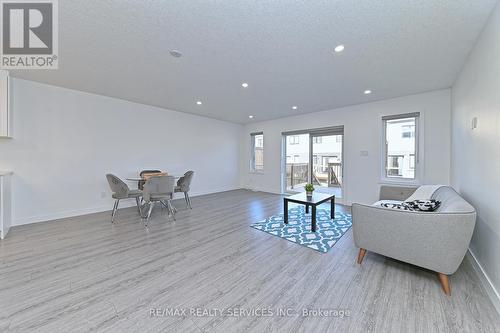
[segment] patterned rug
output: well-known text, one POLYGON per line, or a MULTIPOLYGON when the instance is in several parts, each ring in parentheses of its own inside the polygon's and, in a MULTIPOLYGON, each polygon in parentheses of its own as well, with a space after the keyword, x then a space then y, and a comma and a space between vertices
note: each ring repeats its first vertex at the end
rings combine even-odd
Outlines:
POLYGON ((285 239, 323 253, 328 252, 336 243, 349 229, 352 225, 352 215, 339 212, 335 212, 335 219, 330 219, 330 210, 318 208, 316 213, 317 219, 317 225, 315 234, 311 232, 311 208, 308 214, 305 213, 305 207, 302 205, 289 207, 288 221, 288 225, 284 224, 283 219, 283 213, 269 217, 265 220, 252 224, 251 227, 285 239))

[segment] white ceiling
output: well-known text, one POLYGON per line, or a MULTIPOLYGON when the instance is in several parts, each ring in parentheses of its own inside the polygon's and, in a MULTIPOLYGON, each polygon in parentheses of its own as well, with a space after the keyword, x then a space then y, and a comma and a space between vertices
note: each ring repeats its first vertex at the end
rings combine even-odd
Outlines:
POLYGON ((60 24, 59 71, 16 71, 13 76, 171 109, 239 123, 259 121, 417 93, 451 86, 497 0, 306 0, 302 1, 236 0, 178 0, 158 1, 118 0, 59 1, 60 24), (170 49, 178 49, 184 54, 180 59, 169 55, 170 49), (347 47, 343 53, 335 54, 332 49, 340 43, 347 47), (365 89, 374 90, 372 95, 363 95, 365 89), (241 82, 249 82, 249 88, 241 88, 241 82), (199 99, 204 105, 195 105, 199 99), (251 121, 247 115, 256 115, 251 121), (292 111, 292 105, 300 108, 292 111))

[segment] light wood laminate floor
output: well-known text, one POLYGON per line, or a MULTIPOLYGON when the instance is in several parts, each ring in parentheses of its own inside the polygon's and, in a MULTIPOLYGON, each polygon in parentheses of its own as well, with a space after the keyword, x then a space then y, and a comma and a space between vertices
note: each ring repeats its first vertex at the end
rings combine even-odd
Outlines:
POLYGON ((0 242, 0 331, 9 332, 295 332, 499 332, 500 318, 485 293, 470 263, 466 258, 457 273, 451 277, 452 297, 444 296, 435 273, 431 272, 368 252, 361 267, 355 263, 358 250, 353 244, 352 231, 347 232, 328 254, 323 254, 249 227, 251 223, 282 211, 282 196, 239 190, 192 198, 193 210, 187 210, 181 200, 174 203, 179 209, 176 223, 169 220, 166 213, 156 210, 146 230, 133 207, 119 210, 115 225, 111 224, 108 212, 13 228, 6 239, 0 242), (302 309, 348 310, 349 316, 338 317, 303 316, 302 309), (194 316, 190 309, 215 311, 225 309, 225 316, 194 316), (150 309, 180 309, 175 315, 151 316, 150 309), (245 315, 244 310, 256 311, 253 316, 245 315), (274 315, 278 309, 289 312, 274 315))

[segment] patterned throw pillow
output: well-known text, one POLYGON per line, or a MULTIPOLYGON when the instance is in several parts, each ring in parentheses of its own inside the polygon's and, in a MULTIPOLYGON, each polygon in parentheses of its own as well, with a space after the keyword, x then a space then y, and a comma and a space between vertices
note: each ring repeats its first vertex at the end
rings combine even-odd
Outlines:
POLYGON ((407 204, 409 204, 417 210, 429 212, 434 211, 440 206, 441 202, 433 199, 429 199, 431 200, 416 200, 409 203, 407 204))
POLYGON ((432 199, 430 200, 416 200, 409 202, 404 202, 400 204, 394 203, 382 203, 381 206, 385 208, 397 209, 401 210, 410 211, 421 211, 430 212, 436 210, 442 202, 432 199))
POLYGON ((409 211, 413 211, 415 210, 412 206, 405 202, 404 202, 400 204, 394 203, 381 203, 381 206, 385 208, 397 209, 402 210, 409 211))

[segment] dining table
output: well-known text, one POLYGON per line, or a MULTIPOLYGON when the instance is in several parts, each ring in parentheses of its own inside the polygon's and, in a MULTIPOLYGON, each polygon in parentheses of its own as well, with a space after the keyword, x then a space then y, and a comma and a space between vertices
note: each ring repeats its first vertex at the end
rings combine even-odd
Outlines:
MULTIPOLYGON (((146 181, 146 178, 138 176, 136 177, 130 177, 124 178, 128 181, 133 182, 138 182, 138 183, 142 181, 146 181)), ((177 180, 184 176, 182 175, 168 175, 166 176, 171 176, 175 178, 177 180)))

